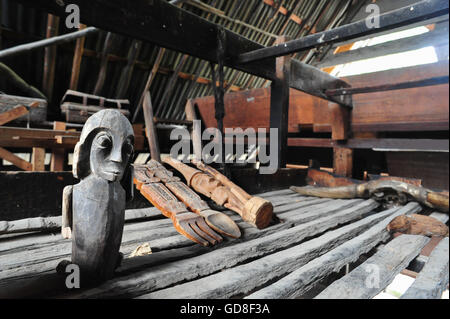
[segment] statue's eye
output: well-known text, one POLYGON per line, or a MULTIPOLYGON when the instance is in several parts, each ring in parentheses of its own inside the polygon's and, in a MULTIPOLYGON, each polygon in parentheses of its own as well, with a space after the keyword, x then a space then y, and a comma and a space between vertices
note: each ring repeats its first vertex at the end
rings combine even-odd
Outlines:
POLYGON ((133 146, 128 142, 124 143, 122 148, 123 152, 123 153, 128 155, 132 154, 133 150, 133 146))
POLYGON ((109 148, 112 144, 111 140, 107 135, 103 134, 103 135, 98 136, 97 140, 97 144, 102 148, 109 148))

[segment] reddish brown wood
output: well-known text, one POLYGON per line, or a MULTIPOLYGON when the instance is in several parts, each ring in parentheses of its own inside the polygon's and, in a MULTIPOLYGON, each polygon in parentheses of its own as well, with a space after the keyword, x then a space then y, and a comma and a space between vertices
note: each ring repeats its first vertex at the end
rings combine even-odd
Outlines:
POLYGON ((334 148, 333 163, 334 173, 341 176, 346 177, 352 177, 353 165, 353 151, 352 149, 344 148, 334 148))
MULTIPOLYGON (((353 109, 351 119, 351 131, 356 132, 383 131, 419 131, 448 130, 449 120, 449 88, 448 84, 433 86, 367 94, 361 94, 353 96, 353 109)), ((225 95, 225 110, 224 127, 259 128, 269 128, 270 89, 255 89, 246 91, 229 93, 225 95)), ((299 125, 313 125, 315 131, 331 131, 332 114, 328 106, 328 102, 293 89, 290 89, 288 131, 292 133, 299 132, 299 125)), ((345 79, 353 86, 370 86, 383 84, 410 81, 439 76, 448 75, 448 61, 442 61, 437 63, 379 72, 349 77, 345 79)), ((216 127, 214 116, 214 97, 204 97, 193 100, 197 106, 202 119, 207 127, 216 127)))
MULTIPOLYGON (((51 160, 50 171, 63 171, 64 169, 65 155, 65 150, 62 148, 56 148, 52 150, 52 155, 51 160)), ((56 130, 62 130, 62 131, 66 130, 66 123, 62 122, 58 122, 56 121, 55 120, 53 129, 56 130)))
POLYGON ((417 214, 413 214, 410 216, 402 215, 397 217, 389 223, 388 228, 389 231, 398 232, 405 234, 430 236, 448 236, 449 230, 447 226, 443 223, 432 217, 417 214))

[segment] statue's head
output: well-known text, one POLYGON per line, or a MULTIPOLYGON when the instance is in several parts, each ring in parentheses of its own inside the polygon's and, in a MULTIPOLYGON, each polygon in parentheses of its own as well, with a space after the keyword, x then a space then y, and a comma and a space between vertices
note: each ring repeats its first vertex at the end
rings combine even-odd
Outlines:
POLYGON ((105 109, 94 114, 87 120, 82 130, 79 142, 75 146, 73 162, 73 175, 77 178, 82 179, 92 174, 96 176, 111 182, 121 181, 127 168, 133 153, 134 135, 132 126, 126 117, 118 111, 113 109, 105 109))

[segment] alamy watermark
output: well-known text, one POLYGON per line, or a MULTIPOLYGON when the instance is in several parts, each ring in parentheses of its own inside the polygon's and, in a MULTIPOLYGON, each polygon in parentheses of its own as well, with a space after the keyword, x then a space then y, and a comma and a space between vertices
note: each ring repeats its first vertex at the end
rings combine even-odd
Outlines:
POLYGON ((371 29, 376 28, 380 28, 380 7, 376 4, 370 4, 366 6, 365 12, 370 14, 366 17, 365 21, 367 28, 371 29))
MULTIPOLYGON (((257 161, 262 164, 259 168, 260 174, 274 174, 278 168, 278 128, 270 128, 270 134, 268 134, 267 129, 263 128, 254 129, 248 128, 244 130, 241 128, 226 128, 223 137, 219 130, 215 128, 209 128, 201 133, 198 129, 200 126, 200 120, 194 120, 194 130, 193 134, 201 135, 201 139, 209 142, 204 145, 200 151, 201 154, 196 154, 205 164, 216 163, 251 163, 255 164, 257 161), (254 153, 258 154, 244 160, 246 154, 251 154, 254 153), (223 155, 234 154, 231 158, 223 155), (247 144, 247 152, 245 152, 245 144, 247 144), (224 150, 221 144, 225 144, 224 150)), ((171 131, 170 140, 174 140, 178 141, 172 147, 170 151, 171 157, 178 158, 182 155, 181 161, 188 162, 191 151, 191 135, 188 129, 184 128, 176 128, 171 131)))

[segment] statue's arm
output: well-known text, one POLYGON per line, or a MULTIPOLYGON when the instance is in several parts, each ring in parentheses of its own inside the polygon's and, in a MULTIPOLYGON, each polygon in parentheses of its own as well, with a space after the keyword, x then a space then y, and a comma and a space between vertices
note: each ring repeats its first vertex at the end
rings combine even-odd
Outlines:
POLYGON ((61 233, 63 237, 67 239, 71 238, 72 226, 72 203, 73 185, 69 185, 64 188, 63 192, 62 209, 62 218, 61 233))

